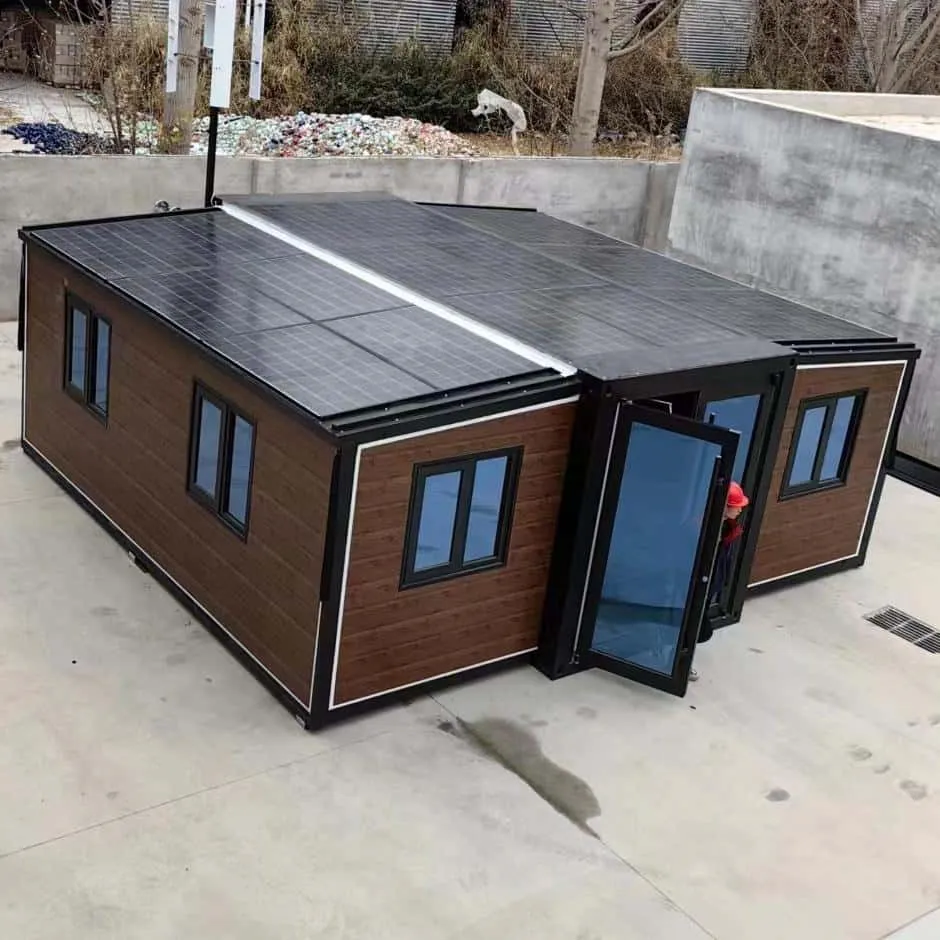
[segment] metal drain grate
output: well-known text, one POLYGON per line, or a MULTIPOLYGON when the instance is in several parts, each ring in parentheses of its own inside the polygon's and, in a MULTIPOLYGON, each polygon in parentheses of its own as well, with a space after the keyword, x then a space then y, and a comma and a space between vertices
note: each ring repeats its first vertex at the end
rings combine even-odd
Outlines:
POLYGON ((892 606, 886 606, 865 616, 864 619, 893 634, 898 636, 919 647, 931 653, 940 654, 940 633, 932 627, 904 612, 892 606))

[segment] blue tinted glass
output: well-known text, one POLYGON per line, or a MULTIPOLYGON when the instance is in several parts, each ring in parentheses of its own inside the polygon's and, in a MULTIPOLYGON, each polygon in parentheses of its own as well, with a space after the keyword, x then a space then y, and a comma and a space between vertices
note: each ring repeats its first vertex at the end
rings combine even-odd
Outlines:
POLYGON ((424 481, 424 489, 414 566, 414 571, 421 571, 449 563, 451 556, 458 498, 462 474, 461 470, 427 476, 424 481))
POLYGON ((734 480, 741 482, 745 472, 761 397, 760 394, 727 399, 710 403, 706 406, 705 421, 736 432, 740 435, 732 476, 734 480))
POLYGON ((788 482, 790 486, 811 482, 826 411, 825 405, 806 410, 801 425, 794 458, 788 482))
POLYGON ((836 479, 839 475, 840 467, 847 440, 848 432, 856 400, 856 395, 840 398, 836 405, 829 439, 823 461, 820 479, 824 481, 836 479))
POLYGON ((101 411, 106 413, 108 408, 109 355, 110 337, 110 324, 98 319, 96 329, 95 375, 93 404, 101 411))
POLYGON ((708 501, 715 459, 721 455, 719 445, 638 423, 631 430, 592 645, 593 650, 668 676, 673 672, 681 629, 697 557, 699 540, 708 501))
POLYGON ((504 456, 482 460, 476 463, 468 526, 463 559, 465 563, 493 557, 496 553, 496 545, 508 459, 504 456))
POLYGON ((253 426, 242 418, 235 416, 232 443, 231 470, 227 497, 226 512, 243 525, 247 517, 249 481, 252 461, 253 426))
POLYGON ((196 460, 195 485, 211 497, 215 497, 221 424, 221 411, 218 406, 205 399, 201 399, 199 433, 196 460))
POLYGON ((84 392, 85 382, 88 316, 84 311, 74 308, 71 312, 71 341, 68 378, 69 384, 84 392))

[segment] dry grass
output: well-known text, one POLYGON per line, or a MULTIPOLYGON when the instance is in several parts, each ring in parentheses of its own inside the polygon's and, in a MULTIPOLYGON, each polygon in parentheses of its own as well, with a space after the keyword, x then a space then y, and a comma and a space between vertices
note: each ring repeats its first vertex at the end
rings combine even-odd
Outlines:
MULTIPOLYGON (((651 135, 636 135, 613 140, 599 140, 594 146, 594 155, 598 157, 642 159, 660 162, 674 162, 681 159, 681 147, 676 139, 665 139, 651 135)), ((567 151, 567 139, 563 136, 551 136, 539 133, 527 133, 519 139, 519 153, 520 157, 545 157, 564 156, 567 151)), ((464 133, 459 135, 484 156, 502 157, 515 156, 508 134, 484 133, 464 133)))

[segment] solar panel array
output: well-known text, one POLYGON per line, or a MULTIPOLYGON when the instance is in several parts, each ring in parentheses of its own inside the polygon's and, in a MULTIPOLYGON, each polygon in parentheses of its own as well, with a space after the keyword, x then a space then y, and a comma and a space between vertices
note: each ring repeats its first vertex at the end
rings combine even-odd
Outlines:
MULTIPOLYGON (((217 210, 37 230, 36 237, 113 284, 127 296, 144 305, 321 418, 539 371, 540 366, 464 329, 406 304, 403 300, 217 210)), ((366 203, 355 224, 375 223, 375 205, 366 203)))
MULTIPOLYGON (((599 356, 624 351, 634 371, 643 349, 754 338, 784 342, 871 338, 881 334, 533 211, 416 205, 385 196, 253 199, 245 208, 271 224, 564 361, 587 368, 599 356)), ((114 285, 124 293, 322 417, 538 371, 537 364, 364 280, 218 210, 74 225, 35 231, 34 236, 114 285)))

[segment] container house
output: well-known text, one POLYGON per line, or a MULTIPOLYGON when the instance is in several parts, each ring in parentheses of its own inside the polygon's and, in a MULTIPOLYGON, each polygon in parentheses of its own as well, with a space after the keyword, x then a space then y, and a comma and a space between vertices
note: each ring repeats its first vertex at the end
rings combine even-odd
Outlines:
POLYGON ((753 593, 862 564, 918 351, 912 345, 533 211, 411 204, 381 194, 224 199, 214 208, 24 228, 20 331, 24 359, 23 448, 262 678, 309 728, 414 691, 502 664, 528 661, 554 679, 592 666, 683 695, 701 626, 733 623, 753 593), (751 499, 727 584, 708 601, 726 497, 731 480, 741 482, 751 499))

